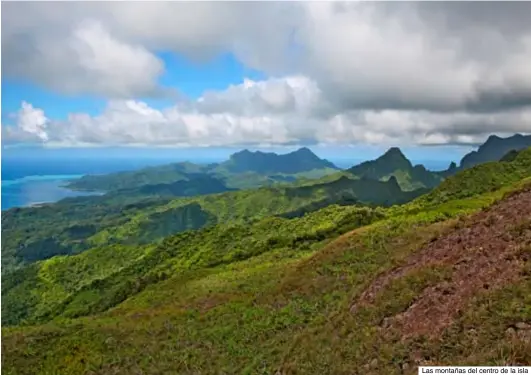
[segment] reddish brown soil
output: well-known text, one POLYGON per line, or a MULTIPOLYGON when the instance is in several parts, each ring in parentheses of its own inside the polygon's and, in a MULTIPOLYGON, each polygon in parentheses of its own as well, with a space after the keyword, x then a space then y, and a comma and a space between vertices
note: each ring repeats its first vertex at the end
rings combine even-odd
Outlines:
POLYGON ((437 266, 451 266, 453 271, 450 280, 425 289, 407 310, 391 318, 385 320, 385 326, 398 329, 404 338, 419 335, 434 337, 440 334, 443 329, 449 325, 471 297, 482 289, 493 289, 515 281, 519 278, 524 262, 522 249, 531 246, 531 186, 526 189, 511 195, 487 209, 469 218, 462 227, 437 239, 406 259, 405 264, 401 266, 379 275, 360 297, 356 305, 361 306, 373 303, 377 294, 395 280, 411 272, 424 267, 437 266))

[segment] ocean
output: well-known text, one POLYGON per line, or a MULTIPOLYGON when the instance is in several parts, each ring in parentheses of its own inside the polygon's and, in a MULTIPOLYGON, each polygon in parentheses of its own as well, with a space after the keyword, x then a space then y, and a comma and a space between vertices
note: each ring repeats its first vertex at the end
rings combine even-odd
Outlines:
POLYGON ((99 159, 51 159, 39 160, 34 158, 28 159, 2 158, 1 209, 6 210, 13 207, 23 207, 41 203, 55 202, 67 197, 100 194, 75 191, 63 187, 68 181, 79 178, 87 174, 103 174, 121 171, 133 170, 148 166, 164 164, 175 162, 175 160, 164 160, 142 159, 137 160, 120 158, 103 160, 99 159))
MULTIPOLYGON (((13 207, 23 207, 41 203, 55 202, 68 197, 98 194, 75 191, 63 187, 67 182, 87 174, 103 174, 121 171, 133 170, 148 166, 165 164, 182 161, 173 159, 136 159, 127 158, 93 159, 87 158, 81 159, 22 159, 6 158, 2 157, 1 209, 6 210, 13 207)), ((423 163, 428 169, 437 170, 446 168, 448 162, 428 161, 423 163)), ((347 168, 358 163, 360 160, 330 160, 341 168, 347 168)), ((218 162, 222 160, 189 160, 198 163, 207 163, 218 162)))

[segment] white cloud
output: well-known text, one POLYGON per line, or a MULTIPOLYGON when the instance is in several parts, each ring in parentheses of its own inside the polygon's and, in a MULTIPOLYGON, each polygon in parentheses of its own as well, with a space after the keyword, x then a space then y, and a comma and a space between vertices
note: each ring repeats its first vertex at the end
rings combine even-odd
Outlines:
POLYGON ((70 114, 66 121, 47 120, 42 110, 25 103, 18 114, 17 127, 8 134, 8 141, 15 142, 37 137, 48 146, 105 145, 143 145, 184 147, 191 146, 254 146, 262 144, 368 144, 407 145, 481 142, 491 133, 502 135, 516 132, 529 133, 531 129, 531 106, 496 113, 438 112, 411 110, 348 110, 323 115, 324 111, 314 109, 328 106, 326 98, 312 80, 297 76, 257 82, 250 80, 221 92, 212 92, 195 101, 190 101, 160 110, 149 107, 146 103, 133 100, 112 100, 101 114, 93 117, 82 113, 70 114), (275 100, 267 101, 272 92, 275 100))
POLYGON ((26 44, 21 44, 24 40, 13 42, 8 39, 3 56, 3 75, 25 78, 51 89, 67 94, 91 94, 117 98, 125 98, 137 95, 153 96, 166 94, 169 90, 164 90, 157 85, 157 80, 164 70, 163 63, 143 46, 125 43, 110 35, 100 22, 92 20, 86 20, 76 25, 71 34, 56 37, 55 35, 39 34, 34 35, 35 39, 28 40, 26 44))
POLYGON ((30 80, 46 87, 68 94, 95 94, 113 98, 134 98, 140 96, 161 95, 156 81, 164 68, 163 63, 155 56, 154 51, 167 50, 183 54, 195 60, 207 60, 221 53, 232 52, 248 64, 260 67, 282 66, 284 62, 282 45, 286 46, 292 19, 291 6, 279 3, 209 2, 55 2, 23 3, 5 3, 2 14, 2 40, 3 74, 30 80))
POLYGON ((42 109, 35 108, 30 104, 22 101, 20 110, 15 114, 16 122, 16 127, 3 127, 5 140, 10 141, 33 142, 37 141, 44 142, 48 141, 47 127, 49 120, 45 115, 42 109))
MULTIPOLYGON (((5 3, 2 14, 2 43, 3 75, 23 78, 59 92, 70 94, 90 93, 109 98, 109 105, 101 115, 71 114, 67 121, 50 120, 43 125, 47 144, 91 144, 222 145, 307 142, 349 143, 356 142, 399 144, 468 143, 483 139, 488 133, 531 132, 530 108, 531 104, 531 4, 491 2, 349 2, 343 3, 321 2, 99 2, 41 3, 5 3), (153 51, 172 51, 196 60, 206 60, 222 52, 232 53, 247 66, 263 70, 273 77, 261 82, 247 81, 218 92, 206 91, 199 100, 180 100, 171 108, 156 110, 138 101, 138 97, 168 94, 157 82, 165 67, 153 51)), ((22 127, 18 126, 5 132, 11 140, 37 135, 35 129, 22 127)))

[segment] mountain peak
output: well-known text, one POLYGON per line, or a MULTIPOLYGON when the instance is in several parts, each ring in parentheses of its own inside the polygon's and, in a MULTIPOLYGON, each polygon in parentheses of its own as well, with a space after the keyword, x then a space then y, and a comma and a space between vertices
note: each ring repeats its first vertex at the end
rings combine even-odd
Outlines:
POLYGON ((518 151, 531 146, 531 135, 515 134, 509 137, 504 138, 494 135, 489 136, 487 140, 483 144, 478 147, 477 151, 473 151, 464 156, 461 160, 460 164, 460 168, 469 168, 475 165, 490 161, 497 161, 499 160, 512 150, 518 151))
POLYGON ((399 147, 391 147, 381 156, 374 160, 364 162, 353 167, 347 170, 352 174, 360 178, 378 180, 388 180, 392 184, 397 183, 402 190, 413 190, 418 187, 432 187, 437 185, 440 181, 440 177, 427 170, 423 165, 419 165, 413 166, 411 162, 402 152, 399 147))
POLYGON ((401 148, 395 147, 390 147, 381 157, 381 158, 385 158, 390 157, 395 158, 399 158, 407 160, 406 156, 404 155, 400 149, 401 148))
POLYGON ((245 156, 253 154, 253 152, 252 152, 247 149, 243 149, 230 155, 230 158, 242 156, 245 156))
POLYGON ((296 153, 308 153, 315 154, 308 148, 306 147, 303 147, 299 148, 299 149, 294 152, 296 153))
POLYGON ((320 158, 316 155, 307 147, 303 147, 295 151, 285 154, 278 154, 270 152, 264 152, 258 151, 252 152, 246 149, 232 154, 229 161, 221 164, 225 166, 230 172, 254 172, 263 174, 292 173, 298 173, 318 169, 328 168, 337 169, 333 164, 326 160, 320 158))
POLYGON ((302 157, 310 157, 315 159, 319 159, 317 155, 308 148, 306 147, 302 147, 297 150, 292 152, 291 154, 295 156, 302 157))

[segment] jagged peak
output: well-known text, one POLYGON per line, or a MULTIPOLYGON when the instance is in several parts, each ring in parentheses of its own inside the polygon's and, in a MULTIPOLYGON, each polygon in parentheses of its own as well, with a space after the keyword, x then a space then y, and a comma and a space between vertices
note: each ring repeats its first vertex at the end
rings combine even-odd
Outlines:
POLYGON ((277 156, 298 155, 309 155, 317 157, 317 155, 307 147, 302 147, 286 154, 278 154, 274 152, 264 152, 259 150, 255 151, 251 151, 248 149, 244 149, 240 151, 236 152, 231 155, 231 159, 233 157, 247 156, 254 155, 273 155, 277 156))
POLYGON ((405 155, 403 153, 400 148, 396 147, 391 147, 381 156, 384 157, 399 157, 403 159, 407 159, 405 155))
POLYGON ((516 140, 520 140, 527 137, 522 134, 518 133, 516 133, 511 136, 509 136, 505 138, 498 136, 494 134, 489 136, 485 143, 485 144, 494 142, 507 141, 516 140))
POLYGON ((307 147, 302 147, 297 150, 293 152, 297 153, 308 153, 315 154, 307 147))
POLYGON ((297 150, 290 153, 293 155, 306 156, 308 156, 318 158, 318 157, 313 151, 306 147, 302 147, 297 150))
POLYGON ((249 157, 261 155, 278 155, 274 153, 270 153, 259 151, 260 150, 254 151, 250 151, 249 149, 245 149, 235 153, 230 156, 230 159, 246 157, 249 157))
POLYGON ((417 170, 427 171, 425 170, 427 170, 425 166, 422 164, 415 164, 413 168, 417 170))
POLYGON ((254 153, 252 152, 251 151, 247 149, 243 149, 243 150, 238 151, 232 154, 231 157, 244 155, 248 155, 254 153))

